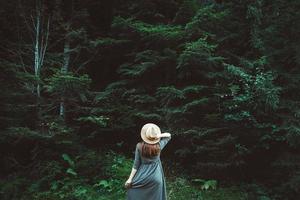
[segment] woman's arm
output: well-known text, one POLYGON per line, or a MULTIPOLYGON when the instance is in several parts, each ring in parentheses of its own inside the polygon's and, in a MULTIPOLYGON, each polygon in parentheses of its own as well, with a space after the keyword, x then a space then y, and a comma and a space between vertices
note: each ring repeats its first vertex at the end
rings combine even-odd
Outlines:
POLYGON ((135 156, 133 165, 130 175, 128 179, 125 183, 125 187, 128 188, 130 187, 132 180, 136 173, 141 163, 141 159, 139 153, 139 144, 137 144, 136 147, 135 152, 135 156))
POLYGON ((159 142, 161 150, 162 150, 171 139, 171 134, 169 133, 163 133, 159 136, 161 139, 159 142))
POLYGON ((125 187, 128 188, 129 188, 133 178, 135 175, 137 171, 137 169, 133 168, 132 167, 131 173, 128 179, 125 183, 125 187))
POLYGON ((171 134, 166 132, 166 133, 159 134, 161 135, 158 137, 162 137, 160 138, 165 137, 171 137, 171 134))

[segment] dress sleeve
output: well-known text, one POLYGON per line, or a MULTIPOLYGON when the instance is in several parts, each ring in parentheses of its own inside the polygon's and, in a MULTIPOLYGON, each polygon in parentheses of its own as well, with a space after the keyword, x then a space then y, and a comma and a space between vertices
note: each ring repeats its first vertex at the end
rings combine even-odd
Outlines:
POLYGON ((170 137, 162 137, 160 141, 159 140, 160 149, 161 147, 161 151, 171 139, 171 135, 170 137))
POLYGON ((135 156, 133 166, 134 169, 138 169, 141 163, 141 159, 138 147, 138 143, 136 146, 135 152, 135 156))

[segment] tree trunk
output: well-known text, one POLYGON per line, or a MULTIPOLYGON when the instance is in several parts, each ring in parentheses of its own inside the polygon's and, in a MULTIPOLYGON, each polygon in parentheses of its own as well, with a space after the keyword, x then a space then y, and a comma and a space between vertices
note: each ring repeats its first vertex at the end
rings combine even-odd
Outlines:
POLYGON ((39 43, 40 37, 40 19, 41 21, 40 12, 39 8, 37 8, 37 12, 35 28, 35 39, 34 56, 34 67, 35 77, 37 81, 36 91, 38 99, 40 96, 40 91, 39 78, 40 62, 40 41, 39 43))
MULTIPOLYGON (((70 41, 67 35, 64 46, 64 54, 63 52, 64 58, 64 64, 61 69, 61 72, 64 73, 68 72, 69 65, 70 61, 70 41)), ((66 108, 65 109, 66 104, 65 106, 65 99, 63 95, 61 98, 59 113, 60 117, 62 117, 64 120, 65 116, 66 108)))

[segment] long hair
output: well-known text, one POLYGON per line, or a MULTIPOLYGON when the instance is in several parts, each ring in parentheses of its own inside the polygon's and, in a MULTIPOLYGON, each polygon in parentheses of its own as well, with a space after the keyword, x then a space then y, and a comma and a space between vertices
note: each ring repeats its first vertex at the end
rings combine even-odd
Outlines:
POLYGON ((142 156, 147 158, 151 157, 156 156, 160 153, 160 147, 158 143, 154 144, 150 144, 146 143, 143 141, 139 143, 141 143, 141 147, 142 153, 141 151, 142 156))

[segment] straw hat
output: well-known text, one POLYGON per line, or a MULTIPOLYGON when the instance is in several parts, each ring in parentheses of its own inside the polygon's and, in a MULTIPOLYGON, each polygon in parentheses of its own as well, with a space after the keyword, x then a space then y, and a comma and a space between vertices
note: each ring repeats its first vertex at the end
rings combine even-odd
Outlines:
POLYGON ((141 130, 141 137, 143 140, 145 142, 149 144, 154 144, 160 141, 160 139, 159 135, 161 135, 161 131, 159 127, 155 124, 151 123, 148 123, 144 125, 141 130))

